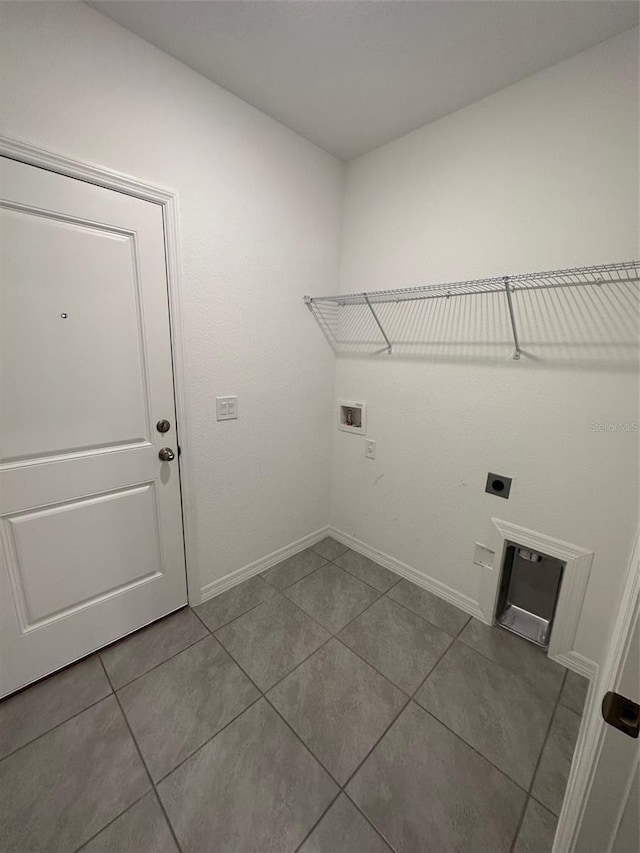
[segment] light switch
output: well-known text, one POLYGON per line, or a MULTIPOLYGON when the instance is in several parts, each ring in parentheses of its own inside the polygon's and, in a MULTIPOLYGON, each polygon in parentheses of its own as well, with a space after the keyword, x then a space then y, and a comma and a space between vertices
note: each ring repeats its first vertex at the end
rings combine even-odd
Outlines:
POLYGON ((216 416, 218 421, 224 420, 237 419, 238 415, 238 400, 237 396, 230 396, 228 397, 216 397, 216 416))

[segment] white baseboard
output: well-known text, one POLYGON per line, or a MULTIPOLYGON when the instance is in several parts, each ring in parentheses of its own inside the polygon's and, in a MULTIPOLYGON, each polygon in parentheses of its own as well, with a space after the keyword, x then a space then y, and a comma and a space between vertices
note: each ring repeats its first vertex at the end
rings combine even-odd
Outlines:
POLYGON ((484 619, 483 614, 477 601, 459 592, 438 580, 388 555, 333 527, 329 527, 328 534, 357 552, 373 560, 398 575, 405 578, 473 616, 479 619, 484 619))
POLYGON ((304 550, 327 536, 330 528, 324 527, 251 563, 207 584, 200 589, 200 603, 220 594, 255 575, 265 571, 280 562, 304 550))
POLYGON ((568 669, 580 675, 586 677, 590 682, 594 679, 598 670, 598 664, 582 655, 574 650, 553 655, 549 655, 550 659, 562 665, 568 669))

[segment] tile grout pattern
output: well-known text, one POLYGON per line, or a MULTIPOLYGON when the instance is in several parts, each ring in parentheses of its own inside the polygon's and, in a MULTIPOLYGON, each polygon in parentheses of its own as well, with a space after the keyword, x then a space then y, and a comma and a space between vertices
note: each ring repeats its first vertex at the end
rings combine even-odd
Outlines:
MULTIPOLYGON (((392 583, 383 591, 370 584, 357 575, 351 573, 347 567, 340 566, 335 562, 349 550, 345 548, 334 554, 330 560, 319 554, 323 562, 280 588, 271 587, 275 593, 269 597, 268 602, 284 598, 293 606, 297 608, 309 619, 321 627, 329 636, 316 646, 283 675, 263 689, 251 677, 234 654, 216 634, 264 605, 264 600, 259 601, 247 609, 223 621, 213 629, 209 627, 199 612, 208 602, 191 611, 205 630, 205 634, 121 685, 115 690, 102 656, 108 649, 97 653, 92 657, 98 657, 111 691, 117 702, 120 713, 123 717, 149 781, 150 788, 158 802, 178 850, 183 851, 158 791, 157 787, 179 767, 192 758, 247 711, 263 699, 299 742, 304 750, 312 755, 337 786, 337 791, 295 849, 299 851, 343 793, 346 797, 378 835, 394 850, 393 845, 347 792, 346 788, 401 716, 412 704, 437 721, 475 753, 491 764, 500 773, 504 775, 504 771, 499 768, 477 749, 417 701, 416 697, 450 649, 458 642, 471 617, 466 614, 463 622, 455 635, 449 635, 423 615, 412 610, 389 595, 400 584, 409 582, 396 575, 392 583), (338 635, 385 598, 403 611, 427 623, 448 638, 449 642, 434 660, 426 673, 419 681, 415 689, 408 691, 395 684, 395 688, 403 693, 404 700, 399 708, 342 784, 333 775, 321 760, 272 702, 267 694, 301 668, 315 655, 333 641, 337 641, 342 647, 388 682, 390 677, 382 672, 372 663, 344 642, 338 635), (210 736, 185 756, 167 772, 154 781, 117 693, 132 684, 203 641, 210 636, 222 646, 235 664, 257 691, 257 696, 210 736), (287 589, 319 572, 329 565, 333 565, 377 593, 376 597, 344 625, 334 631, 329 631, 293 600, 284 595, 287 589)), ((545 746, 551 730, 558 706, 562 704, 566 672, 558 691, 531 782, 527 790, 508 777, 526 796, 509 850, 514 851, 527 806, 533 797, 531 791, 545 746)), ((0 764, 7 758, 85 711, 102 700, 102 697, 9 753, 0 760, 0 764)), ((113 823, 150 792, 145 793, 102 828, 93 838, 113 823)), ((508 671, 499 663, 487 656, 483 655, 492 665, 508 671)), ((262 577, 262 582, 269 585, 268 578, 262 577)), ((88 844, 89 839, 82 842, 81 848, 88 844)), ((275 566, 263 575, 279 567, 275 566)), ((233 589, 240 589, 242 583, 233 589)), ((482 655, 482 649, 476 649, 482 655)))

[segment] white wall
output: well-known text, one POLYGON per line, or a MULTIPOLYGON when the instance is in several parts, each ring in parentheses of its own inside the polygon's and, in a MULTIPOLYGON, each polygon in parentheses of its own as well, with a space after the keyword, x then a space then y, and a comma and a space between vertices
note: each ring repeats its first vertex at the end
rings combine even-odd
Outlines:
POLYGON ((80 160, 100 165, 178 192, 191 451, 197 524, 196 551, 202 586, 327 525, 329 496, 330 406, 335 361, 302 302, 303 294, 337 286, 342 163, 81 3, 0 3, 2 106, 2 133, 80 160), (216 424, 213 398, 220 394, 238 394, 240 419, 216 424))
MULTIPOLYGON (((632 286, 618 293, 575 291, 516 299, 525 358, 513 362, 504 299, 494 296, 429 303, 429 308, 391 307, 385 315, 399 345, 394 356, 370 354, 381 345, 379 333, 353 309, 343 328, 335 396, 368 402, 368 436, 377 440, 377 460, 365 460, 363 439, 334 430, 331 523, 337 528, 476 600, 479 576, 472 563, 474 543, 491 539, 493 515, 596 551, 575 649, 589 659, 600 659, 618 586, 625 570, 638 517, 638 434, 590 431, 592 422, 638 421, 637 298, 632 286), (512 475, 515 481, 509 502, 483 493, 487 471, 512 475)), ((341 289, 345 291, 373 290, 639 258, 638 185, 638 33, 631 31, 348 163, 344 215, 341 289)))

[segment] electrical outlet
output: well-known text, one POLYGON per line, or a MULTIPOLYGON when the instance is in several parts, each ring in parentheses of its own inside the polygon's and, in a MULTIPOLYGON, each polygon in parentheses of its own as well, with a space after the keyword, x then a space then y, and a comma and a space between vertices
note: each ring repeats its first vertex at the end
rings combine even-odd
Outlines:
POLYGON ((230 396, 228 397, 216 397, 216 417, 218 421, 233 419, 238 419, 238 400, 237 396, 230 396))
POLYGON ((376 459, 376 441, 368 439, 365 442, 365 458, 372 459, 376 459))
POLYGON ((474 556, 474 564, 480 567, 492 568, 495 555, 494 551, 480 543, 475 543, 474 556))

